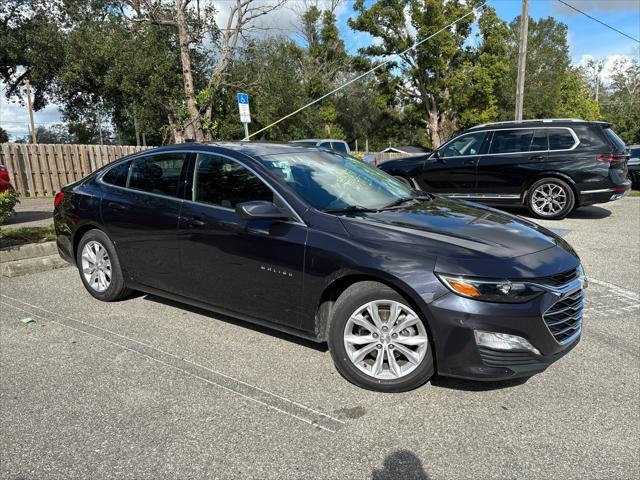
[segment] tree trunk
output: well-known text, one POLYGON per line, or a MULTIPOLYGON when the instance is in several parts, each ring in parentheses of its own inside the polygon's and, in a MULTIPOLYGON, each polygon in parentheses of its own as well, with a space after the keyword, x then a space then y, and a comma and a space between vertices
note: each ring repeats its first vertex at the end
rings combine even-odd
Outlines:
POLYGON ((199 142, 203 142, 204 138, 200 120, 200 113, 196 104, 195 97, 195 90, 192 71, 189 47, 190 41, 184 9, 184 0, 175 0, 178 37, 180 48, 180 56, 183 73, 183 79, 187 110, 190 117, 184 126, 183 139, 193 139, 199 142))

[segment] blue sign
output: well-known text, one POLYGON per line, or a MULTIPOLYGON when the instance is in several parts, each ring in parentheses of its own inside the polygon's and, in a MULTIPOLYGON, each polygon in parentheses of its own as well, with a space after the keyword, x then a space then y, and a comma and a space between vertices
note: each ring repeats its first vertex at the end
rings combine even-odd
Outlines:
POLYGON ((248 94, 244 93, 237 93, 237 100, 239 104, 249 104, 249 98, 248 94))

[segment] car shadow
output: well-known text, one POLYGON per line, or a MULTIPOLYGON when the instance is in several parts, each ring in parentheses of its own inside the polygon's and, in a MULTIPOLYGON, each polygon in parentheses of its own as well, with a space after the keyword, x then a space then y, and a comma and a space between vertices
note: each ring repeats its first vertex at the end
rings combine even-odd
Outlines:
POLYGON ((430 478, 424 469, 421 461, 413 452, 406 450, 398 450, 387 456, 384 460, 382 469, 374 469, 371 474, 371 480, 427 480, 430 478))
MULTIPOLYGON (((611 215, 611 210, 598 206, 591 205, 593 206, 581 207, 573 211, 565 218, 572 219, 583 219, 587 220, 600 219, 608 217, 611 215)), ((530 214, 530 213, 525 207, 502 207, 501 209, 509 213, 527 218, 535 222, 541 220, 530 214)))
POLYGON ((133 294, 133 296, 140 296, 147 300, 177 308, 208 317, 217 321, 222 321, 247 329, 256 331, 265 334, 290 342, 322 352, 327 352, 328 348, 326 343, 319 343, 265 326, 227 315, 214 312, 187 304, 150 294, 141 294, 139 295, 133 294))
POLYGON ((51 220, 53 223, 53 216, 52 212, 44 211, 39 211, 36 210, 32 211, 19 211, 12 215, 6 220, 5 224, 6 226, 38 221, 47 220, 51 220))
POLYGON ((480 381, 455 378, 436 375, 430 381, 431 385, 438 388, 475 392, 498 390, 520 386, 526 383, 530 377, 523 377, 498 381, 480 381))

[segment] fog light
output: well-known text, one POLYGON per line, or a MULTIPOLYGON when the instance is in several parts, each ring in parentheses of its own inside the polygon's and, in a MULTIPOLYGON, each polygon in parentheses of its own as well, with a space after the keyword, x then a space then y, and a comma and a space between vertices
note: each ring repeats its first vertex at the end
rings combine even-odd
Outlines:
POLYGON ((529 341, 524 338, 519 336, 493 332, 488 332, 475 330, 474 332, 476 343, 477 345, 499 350, 527 350, 532 352, 537 355, 540 355, 540 351, 532 345, 529 341))

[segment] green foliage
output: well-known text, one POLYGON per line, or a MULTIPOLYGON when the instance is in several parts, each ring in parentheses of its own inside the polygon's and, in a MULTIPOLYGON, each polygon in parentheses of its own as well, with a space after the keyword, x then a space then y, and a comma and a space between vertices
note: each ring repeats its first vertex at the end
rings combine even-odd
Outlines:
POLYGON ((19 203, 18 195, 16 191, 10 188, 10 189, 0 193, 0 225, 4 225, 6 221, 14 212, 14 208, 17 203, 19 203))
POLYGON ((627 145, 640 144, 640 62, 637 57, 628 62, 620 61, 615 64, 610 87, 603 97, 603 115, 605 119, 612 122, 614 130, 624 140, 627 145))
POLYGON ((1 126, 0 129, 0 143, 5 143, 9 141, 9 137, 7 132, 1 126))

